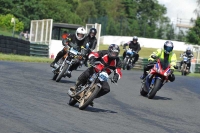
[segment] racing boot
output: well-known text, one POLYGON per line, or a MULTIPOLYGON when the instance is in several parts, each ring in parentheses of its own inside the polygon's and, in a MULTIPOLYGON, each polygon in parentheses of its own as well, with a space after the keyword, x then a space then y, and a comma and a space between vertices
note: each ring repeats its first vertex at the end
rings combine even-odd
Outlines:
POLYGON ((75 86, 71 87, 70 86, 70 91, 75 95, 77 91, 78 86, 82 84, 80 80, 77 80, 75 84, 75 86))
POLYGON ((71 71, 68 71, 64 73, 64 76, 68 76, 66 77, 71 78, 71 71))
POLYGON ((147 73, 144 73, 140 78, 142 81, 147 75, 147 73))

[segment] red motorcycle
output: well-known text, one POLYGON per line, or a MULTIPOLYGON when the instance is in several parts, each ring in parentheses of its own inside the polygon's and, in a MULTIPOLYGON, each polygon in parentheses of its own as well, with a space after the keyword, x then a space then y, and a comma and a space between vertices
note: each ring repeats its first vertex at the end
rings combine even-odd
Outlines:
POLYGON ((146 76, 142 82, 142 87, 141 85, 140 93, 142 96, 146 96, 150 99, 153 99, 156 94, 167 81, 168 83, 168 77, 172 72, 171 68, 170 70, 170 66, 169 62, 164 62, 164 60, 162 60, 158 59, 154 66, 149 72, 147 76, 146 76))

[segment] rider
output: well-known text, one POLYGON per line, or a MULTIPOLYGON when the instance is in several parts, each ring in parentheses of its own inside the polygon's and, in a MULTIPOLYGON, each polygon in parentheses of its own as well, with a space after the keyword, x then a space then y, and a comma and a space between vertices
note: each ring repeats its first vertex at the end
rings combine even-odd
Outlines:
MULTIPOLYGON (((75 84, 75 86, 70 88, 70 89, 72 92, 76 91, 77 87, 82 84, 82 85, 86 84, 88 78, 97 70, 95 68, 99 68, 100 69, 102 70, 104 67, 108 67, 106 70, 107 73, 110 74, 111 74, 111 70, 110 69, 114 70, 114 72, 113 81, 116 82, 122 77, 121 68, 122 66, 120 58, 118 57, 120 50, 119 46, 115 44, 111 44, 108 49, 109 50, 103 50, 95 52, 91 52, 89 56, 89 61, 91 65, 91 67, 90 67, 81 74, 78 78, 75 84), (93 67, 95 64, 95 67, 93 67)), ((109 82, 104 81, 102 83, 101 81, 102 87, 102 89, 98 94, 96 98, 97 98, 106 94, 110 92, 110 87, 108 83, 109 82)))
MULTIPOLYGON (((76 34, 70 34, 66 40, 68 40, 66 41, 70 40, 69 47, 73 47, 75 49, 79 51, 81 50, 81 45, 82 47, 85 40, 86 32, 86 30, 82 27, 78 27, 75 33, 76 34)), ((59 59, 63 57, 66 53, 64 50, 61 50, 57 55, 55 59, 50 65, 52 67, 56 66, 55 65, 55 63, 57 63, 59 59)), ((79 62, 76 63, 72 64, 72 66, 68 69, 70 70, 66 73, 66 77, 67 75, 70 79, 71 75, 72 70, 73 70, 79 66, 79 62)))
MULTIPOLYGON (((138 59, 139 57, 138 51, 139 52, 141 49, 140 45, 138 41, 138 37, 136 36, 134 36, 132 41, 130 41, 124 44, 123 49, 125 49, 128 44, 130 46, 128 47, 136 52, 136 54, 134 54, 134 58, 135 57, 133 62, 132 63, 133 66, 138 59)), ((125 58, 126 54, 126 49, 123 54, 123 60, 125 58)))
POLYGON ((141 75, 141 79, 143 79, 147 76, 147 72, 145 71, 148 71, 153 68, 155 63, 155 59, 159 59, 157 58, 164 60, 164 62, 169 62, 170 64, 170 68, 172 71, 171 76, 170 74, 168 78, 169 80, 169 81, 173 82, 175 80, 175 76, 174 76, 173 72, 175 68, 174 67, 176 66, 176 62, 177 60, 176 55, 173 51, 173 47, 174 47, 172 42, 170 41, 166 41, 164 44, 164 45, 163 49, 159 49, 155 52, 152 53, 154 54, 151 54, 149 59, 147 60, 150 61, 145 67, 144 65, 144 72, 142 76, 141 75))
MULTIPOLYGON (((97 42, 97 38, 95 37, 97 33, 97 30, 95 28, 91 28, 89 32, 88 36, 86 36, 84 44, 84 47, 86 47, 87 42, 89 45, 88 53, 87 54, 89 55, 96 47, 97 42)), ((88 59, 88 57, 87 55, 86 58, 84 62, 85 66, 88 67, 87 63, 88 59)))
MULTIPOLYGON (((190 60, 189 64, 186 65, 189 67, 189 71, 190 71, 191 63, 191 58, 193 57, 193 53, 190 47, 187 47, 185 52, 181 54, 181 57, 185 56, 189 58, 190 60)), ((179 69, 180 67, 180 70, 183 63, 183 59, 180 63, 179 69)))

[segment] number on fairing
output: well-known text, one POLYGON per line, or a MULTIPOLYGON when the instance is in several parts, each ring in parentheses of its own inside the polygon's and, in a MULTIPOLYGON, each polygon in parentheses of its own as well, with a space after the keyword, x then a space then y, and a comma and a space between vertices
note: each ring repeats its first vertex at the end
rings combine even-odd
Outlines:
POLYGON ((183 58, 184 61, 187 61, 188 59, 185 55, 183 58))
POLYGON ((100 76, 98 77, 100 81, 107 81, 109 77, 107 73, 106 72, 102 72, 98 75, 100 76))

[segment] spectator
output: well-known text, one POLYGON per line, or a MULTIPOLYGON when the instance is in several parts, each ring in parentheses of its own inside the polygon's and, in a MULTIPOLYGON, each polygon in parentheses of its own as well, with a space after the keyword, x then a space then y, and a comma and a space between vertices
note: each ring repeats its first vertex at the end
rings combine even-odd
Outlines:
POLYGON ((25 34, 24 33, 25 40, 29 41, 27 40, 29 40, 29 35, 27 30, 25 34))
POLYGON ((22 38, 24 34, 22 30, 19 35, 19 39, 23 39, 22 38))

